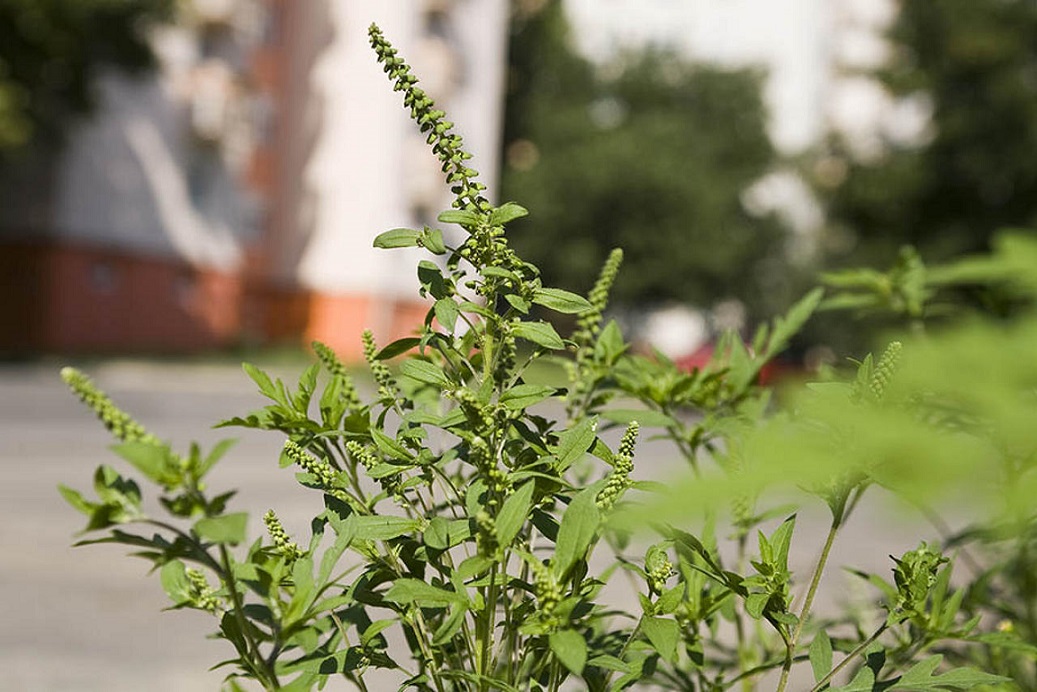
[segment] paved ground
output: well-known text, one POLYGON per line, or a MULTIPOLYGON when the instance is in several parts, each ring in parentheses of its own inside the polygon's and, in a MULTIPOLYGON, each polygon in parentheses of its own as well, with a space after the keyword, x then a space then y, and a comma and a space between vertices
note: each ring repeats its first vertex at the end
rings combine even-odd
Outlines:
MULTIPOLYGON (((73 533, 82 527, 82 517, 65 504, 56 491, 58 482, 89 490, 92 472, 99 463, 118 463, 108 451, 109 437, 92 416, 68 393, 57 374, 61 363, 0 367, 0 596, 0 688, 20 692, 183 692, 218 690, 222 674, 205 672, 226 651, 204 637, 214 628, 212 618, 192 612, 161 613, 168 601, 156 578, 147 575, 148 563, 123 556, 126 551, 118 546, 70 547, 73 533)), ((97 382, 155 433, 182 445, 195 438, 206 445, 229 435, 242 438, 214 474, 211 487, 240 487, 236 506, 251 512, 250 535, 260 532, 259 515, 274 506, 290 529, 303 536, 309 519, 320 508, 316 496, 289 482, 288 472, 277 468, 276 455, 282 441, 273 433, 209 429, 213 422, 257 408, 263 403, 239 368, 228 366, 188 366, 109 362, 86 367, 97 382)), ((878 505, 865 512, 836 546, 833 563, 888 569, 888 553, 916 546, 919 535, 888 518, 878 505)), ((809 537, 824 528, 816 521, 801 521, 803 545, 820 545, 809 537)), ((825 603, 841 598, 844 579, 835 569, 825 603)), ((814 560, 812 549, 796 556, 796 563, 806 568, 814 560)))

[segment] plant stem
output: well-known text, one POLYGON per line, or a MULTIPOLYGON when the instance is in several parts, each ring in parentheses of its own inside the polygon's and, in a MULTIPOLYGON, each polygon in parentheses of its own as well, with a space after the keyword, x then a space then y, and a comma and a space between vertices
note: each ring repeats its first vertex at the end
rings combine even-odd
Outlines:
POLYGON ((870 637, 856 647, 835 667, 811 688, 810 692, 819 692, 847 665, 858 656, 880 636, 887 629, 888 625, 884 622, 870 637))
POLYGON ((798 617, 798 621, 791 637, 786 644, 786 655, 777 692, 783 692, 786 688, 794 657, 795 649, 810 611, 836 535, 841 525, 840 518, 834 518, 829 530, 816 567, 813 574, 803 605, 798 617))
POLYGON ((280 688, 279 682, 272 666, 262 657, 257 643, 251 634, 248 623, 244 615, 243 609, 244 605, 238 592, 228 551, 225 545, 220 544, 219 548, 222 565, 223 576, 233 601, 234 616, 245 640, 250 654, 254 661, 254 665, 258 666, 257 671, 262 677, 260 681, 266 688, 271 690, 280 688))

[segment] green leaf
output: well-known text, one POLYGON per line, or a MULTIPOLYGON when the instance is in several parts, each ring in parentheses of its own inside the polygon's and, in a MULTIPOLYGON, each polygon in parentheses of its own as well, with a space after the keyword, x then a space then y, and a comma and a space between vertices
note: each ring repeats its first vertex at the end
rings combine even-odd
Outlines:
POLYGON ((656 650, 663 658, 675 664, 677 660, 677 647, 680 637, 679 623, 671 619, 654 617, 645 617, 641 623, 641 629, 656 650))
POLYGON ((385 594, 385 599, 402 604, 414 603, 423 607, 444 607, 453 604, 462 604, 467 602, 466 596, 431 585, 421 580, 406 578, 396 580, 385 594))
POLYGON ((468 519, 460 519, 452 520, 437 516, 432 519, 423 533, 425 543, 428 547, 438 550, 445 550, 457 545, 471 537, 471 529, 468 519))
POLYGON ((190 600, 191 589, 185 566, 180 560, 171 560, 162 566, 160 573, 160 580, 162 587, 174 604, 180 605, 190 600))
POLYGON ((396 340, 388 344, 379 351, 375 356, 375 360, 379 361, 392 359, 409 351, 415 347, 420 343, 420 338, 416 337, 405 337, 396 340))
POLYGON ((502 205, 491 212, 489 222, 492 226, 503 225, 515 219, 523 217, 528 215, 528 210, 521 206, 513 202, 507 202, 502 205))
POLYGON ((441 223, 451 223, 469 227, 479 226, 481 220, 479 215, 475 211, 452 209, 441 212, 436 219, 441 223))
POLYGON ((98 505, 85 500, 80 492, 73 489, 62 484, 58 486, 59 492, 66 501, 74 508, 78 511, 88 516, 92 514, 98 505))
POLYGON ((182 478, 178 465, 170 449, 163 445, 145 442, 135 441, 112 446, 113 451, 140 471, 151 480, 168 488, 178 485, 182 478))
POLYGON ((355 537, 364 540, 388 540, 403 535, 418 531, 422 525, 422 520, 393 516, 363 516, 351 515, 347 521, 355 526, 355 537))
POLYGON ((455 328, 456 322, 460 313, 458 306, 453 298, 445 297, 436 301, 434 305, 434 310, 435 316, 441 327, 452 333, 455 328))
POLYGON ((833 655, 831 642, 827 634, 824 630, 820 630, 815 636, 809 649, 809 658, 814 675, 815 681, 819 681, 831 671, 833 663, 833 655))
POLYGON ((552 325, 545 322, 520 322, 513 327, 513 334, 517 337, 522 338, 549 349, 559 350, 564 348, 565 344, 552 325))
POLYGON ((527 518, 535 485, 535 481, 529 481, 524 484, 504 501, 496 518, 495 526, 499 544, 504 547, 508 547, 519 531, 527 518))
POLYGON ((287 407, 288 403, 285 399, 282 393, 274 384, 270 377, 263 371, 254 365, 246 362, 241 365, 246 374, 257 384, 261 393, 268 398, 287 407))
POLYGON ((543 306, 564 314, 577 314, 592 309, 591 304, 583 297, 571 292, 554 288, 542 288, 535 291, 533 298, 533 303, 543 306))
POLYGON ((600 523, 600 514, 596 502, 599 484, 595 484, 576 495, 563 515, 558 531, 553 562, 554 571, 560 576, 564 576, 575 562, 584 556, 595 537, 600 523))
POLYGON ((382 233, 375 237, 372 245, 376 248, 389 249, 393 248, 410 247, 418 246, 421 236, 421 232, 413 229, 403 228, 397 228, 382 233))
POLYGON ((549 644, 552 651, 561 663, 569 670, 578 676, 582 673, 587 661, 587 646, 583 637, 576 631, 569 629, 552 632, 549 636, 549 644))
POLYGON ((910 669, 896 682, 895 689, 900 690, 968 690, 983 685, 991 685, 1003 682, 1010 682, 1010 678, 977 671, 970 668, 957 668, 941 675, 932 675, 942 661, 943 656, 938 654, 921 661, 910 669))
POLYGON ((796 522, 796 515, 792 515, 785 520, 774 532, 770 538, 770 544, 774 552, 773 557, 773 563, 782 569, 787 569, 789 549, 796 522))
POLYGON ((429 384, 443 388, 450 386, 450 381, 442 368, 430 362, 417 359, 412 359, 403 362, 399 369, 402 375, 426 384, 429 384))
POLYGON ((442 230, 433 228, 425 227, 420 242, 421 245, 434 254, 439 255, 445 254, 447 250, 444 242, 442 230))
POLYGON ((218 543, 235 545, 245 540, 248 513, 240 512, 214 517, 209 517, 201 519, 193 525, 193 530, 202 538, 218 543))
POLYGON ((528 314, 531 306, 531 303, 520 296, 510 293, 506 293, 504 296, 505 300, 516 310, 522 314, 528 314))
POLYGON ((585 418, 575 426, 560 435, 558 445, 554 449, 554 453, 557 458, 556 470, 561 474, 586 453, 596 438, 597 418, 585 418))
POLYGON ((228 450, 238 442, 238 438, 230 438, 222 440, 216 444, 210 452, 199 465, 196 472, 199 479, 205 476, 205 474, 221 460, 228 450))
POLYGON ((398 460, 412 462, 414 458, 410 452, 395 440, 389 437, 378 429, 372 426, 370 433, 372 438, 379 450, 390 457, 398 460))
POLYGON ((522 410, 554 395, 557 390, 552 386, 529 384, 522 384, 511 388, 503 393, 498 402, 510 410, 522 410))
POLYGON ((767 604, 771 596, 766 593, 753 593, 748 595, 745 601, 746 612, 754 619, 761 619, 765 610, 767 604))

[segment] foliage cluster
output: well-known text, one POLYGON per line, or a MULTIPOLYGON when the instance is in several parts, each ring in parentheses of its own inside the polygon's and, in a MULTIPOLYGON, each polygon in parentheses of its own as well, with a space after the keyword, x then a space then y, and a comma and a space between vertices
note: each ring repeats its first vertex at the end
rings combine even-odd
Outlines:
POLYGON ((767 133, 767 113, 761 97, 762 73, 692 63, 671 52, 628 53, 606 66, 592 64, 573 50, 562 2, 551 0, 513 18, 509 66, 509 85, 505 112, 503 194, 536 210, 536 221, 517 223, 511 240, 519 253, 540 268, 546 281, 573 290, 590 285, 611 247, 623 247, 627 269, 617 278, 613 299, 625 305, 656 301, 677 301, 706 308, 723 299, 738 298, 756 315, 766 316, 792 302, 790 274, 783 263, 786 227, 773 214, 750 215, 743 203, 746 190, 772 170, 779 159, 767 133))
MULTIPOLYGON (((288 535, 273 509, 264 518, 267 536, 247 542, 245 513, 229 511, 233 492, 210 494, 204 477, 229 446, 177 453, 117 407, 81 373, 67 368, 62 376, 118 440, 115 452, 157 488, 166 519, 145 512, 139 482, 106 465, 95 472, 93 500, 66 486, 61 493, 105 537, 84 541, 123 543, 154 564, 175 607, 210 611, 233 649, 227 686, 251 679, 267 689, 308 690, 340 677, 369 690, 374 668, 396 671, 401 688, 427 690, 558 690, 568 681, 590 690, 617 690, 643 683, 679 690, 749 689, 767 678, 786 691, 796 667, 813 671, 812 690, 1037 689, 1033 673, 1036 640, 1033 490, 1037 323, 1031 311, 1010 323, 977 323, 942 334, 906 334, 876 358, 866 357, 848 377, 836 372, 774 406, 755 377, 825 301, 821 291, 808 293, 786 315, 761 328, 748 345, 729 334, 707 368, 684 373, 663 358, 631 355, 615 322, 603 316, 623 255, 614 250, 587 298, 544 284, 537 269, 511 250, 503 228, 527 212, 516 204, 490 205, 457 135, 377 28, 370 28, 372 47, 440 161, 456 202, 438 220, 464 229, 464 242, 450 246, 440 228, 392 229, 375 238, 376 247, 423 247, 430 255, 417 266, 422 295, 432 303, 419 334, 379 347, 368 332, 363 348, 378 392, 366 402, 331 348, 315 343, 317 358, 293 389, 246 364, 268 406, 223 424, 278 431, 287 437, 279 462, 322 501, 307 537, 288 535), (830 621, 811 615, 831 547, 866 491, 880 487, 923 505, 948 483, 987 478, 992 498, 1003 498, 996 517, 942 544, 926 543, 893 559, 890 576, 859 574, 877 589, 878 623, 849 611, 830 621), (797 516, 767 491, 791 485, 830 509, 832 523, 810 574, 790 572, 797 516), (650 430, 686 462, 685 482, 637 480, 638 439, 650 430), (550 385, 526 381, 531 365, 567 353, 566 381, 550 385), (622 576, 636 593, 635 608, 618 608, 602 597, 604 586, 622 576), (577 329, 567 339, 532 313, 534 306, 575 316, 577 329), (955 550, 975 572, 964 586, 952 579, 955 550), (733 547, 718 541, 729 529, 733 547)), ((1004 283, 1025 302, 1037 292, 1037 245, 1028 237, 1006 235, 1003 253, 944 270, 944 281, 1004 283)), ((936 289, 916 272, 844 274, 829 306, 871 307, 932 302, 936 289)))
POLYGON ((1037 91, 1033 77, 1037 64, 1037 7, 1025 0, 905 0, 899 3, 897 16, 884 37, 890 48, 888 61, 863 75, 876 80, 896 101, 911 104, 932 115, 921 136, 907 139, 882 132, 880 151, 859 151, 846 139, 835 136, 821 154, 814 179, 833 233, 827 254, 830 263, 869 265, 890 262, 903 244, 912 244, 929 261, 943 261, 966 252, 984 251, 1000 227, 1033 226, 1037 218, 1037 170, 1034 163, 1037 150, 1037 91))

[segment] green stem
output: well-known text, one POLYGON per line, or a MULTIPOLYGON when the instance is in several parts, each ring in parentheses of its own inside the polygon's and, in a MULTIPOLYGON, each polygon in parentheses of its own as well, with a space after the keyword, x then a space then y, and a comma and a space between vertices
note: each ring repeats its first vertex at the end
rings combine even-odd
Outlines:
POLYGON ((224 578, 233 602, 234 617, 243 636, 250 654, 253 659, 253 663, 261 677, 260 681, 266 689, 271 690, 279 689, 280 685, 272 665, 266 661, 261 654, 257 643, 253 637, 243 611, 244 604, 238 591, 231 564, 229 552, 224 544, 220 544, 219 548, 224 578))
POLYGON ((813 604, 814 599, 836 535, 841 525, 839 518, 834 518, 829 530, 817 565, 815 569, 796 625, 791 638, 787 640, 785 661, 783 665, 777 692, 783 692, 786 688, 794 657, 795 649, 813 604))
POLYGON ((497 593, 496 578, 498 566, 496 562, 491 567, 489 575, 489 584, 484 595, 485 609, 479 635, 480 642, 479 671, 481 676, 480 685, 480 690, 489 690, 487 680, 490 670, 490 663, 495 622, 497 593))
POLYGON ((845 667, 853 660, 863 652, 887 629, 887 623, 883 623, 870 637, 856 647, 835 667, 812 687, 810 692, 819 692, 845 667))

